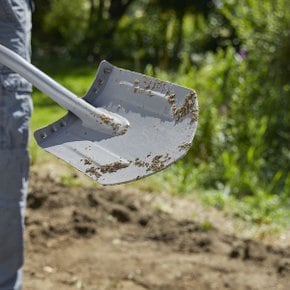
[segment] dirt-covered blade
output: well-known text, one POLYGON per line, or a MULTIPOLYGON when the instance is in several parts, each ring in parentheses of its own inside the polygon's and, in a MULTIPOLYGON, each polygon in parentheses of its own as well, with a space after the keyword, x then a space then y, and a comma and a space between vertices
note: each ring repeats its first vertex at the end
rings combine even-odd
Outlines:
MULTIPOLYGON (((166 82, 134 72, 118 68, 105 61, 100 64, 96 78, 84 99, 96 108, 103 108, 128 120, 130 126, 126 128, 119 134, 113 134, 84 126, 81 120, 70 112, 63 118, 47 127, 35 132, 35 138, 41 147, 62 159, 102 184, 107 185, 117 184, 139 179, 152 174, 163 169, 184 156, 190 147, 196 130, 198 114, 198 106, 196 93, 190 89, 166 82)), ((104 124, 111 121, 104 117, 102 121, 104 124)))

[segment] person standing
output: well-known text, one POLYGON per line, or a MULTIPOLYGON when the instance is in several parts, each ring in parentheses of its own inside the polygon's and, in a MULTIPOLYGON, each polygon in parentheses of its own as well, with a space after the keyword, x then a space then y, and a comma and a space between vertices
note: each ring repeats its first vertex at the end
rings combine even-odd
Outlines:
MULTIPOLYGON (((32 86, 24 79, 4 66, 0 64, 0 290, 19 290, 22 288, 23 244, 24 216, 28 183, 29 163, 28 141, 29 137, 29 122, 32 110, 32 102, 31 98, 32 86)), ((12 50, 27 60, 30 61, 31 15, 31 11, 32 5, 31 0, 0 0, 0 43, 12 50)))

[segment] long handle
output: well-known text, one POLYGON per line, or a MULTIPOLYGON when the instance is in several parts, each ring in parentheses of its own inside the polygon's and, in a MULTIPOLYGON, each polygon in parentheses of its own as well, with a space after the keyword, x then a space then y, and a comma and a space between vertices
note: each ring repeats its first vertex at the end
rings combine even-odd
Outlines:
POLYGON ((110 134, 116 135, 124 133, 129 126, 129 121, 117 114, 108 111, 102 108, 97 108, 88 103, 84 100, 78 97, 70 91, 62 86, 47 75, 21 57, 9 49, 0 44, 0 63, 6 66, 19 74, 52 99, 61 106, 74 114, 81 119, 84 125, 94 130, 98 128, 110 134), (102 120, 106 120, 105 124, 102 120))

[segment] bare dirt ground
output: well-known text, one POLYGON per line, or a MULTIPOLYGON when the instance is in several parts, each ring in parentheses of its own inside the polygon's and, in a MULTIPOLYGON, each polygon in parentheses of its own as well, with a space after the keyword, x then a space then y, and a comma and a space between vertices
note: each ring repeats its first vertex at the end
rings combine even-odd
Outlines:
MULTIPOLYGON (((26 243, 25 290, 70 289, 103 290, 119 289, 130 290, 148 290, 235 289, 265 289, 286 290, 290 289, 290 246, 281 247, 239 237, 226 230, 228 226, 225 220, 217 218, 217 226, 191 218, 182 202, 171 206, 174 210, 164 210, 160 204, 156 207, 156 198, 149 194, 125 187, 109 188, 98 187, 66 186, 53 178, 34 173, 31 177, 26 224, 26 243)), ((164 200, 165 207, 173 202, 164 200)))

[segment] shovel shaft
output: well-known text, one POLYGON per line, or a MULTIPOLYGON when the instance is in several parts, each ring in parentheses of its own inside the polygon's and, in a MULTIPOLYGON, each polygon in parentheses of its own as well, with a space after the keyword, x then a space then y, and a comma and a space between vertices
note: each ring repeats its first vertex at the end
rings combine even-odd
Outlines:
POLYGON ((125 133, 130 123, 124 118, 116 113, 112 113, 102 108, 97 108, 88 103, 84 100, 78 97, 70 91, 62 86, 44 73, 18 55, 9 49, 0 44, 0 63, 6 66, 19 74, 34 85, 37 88, 61 106, 74 114, 81 119, 84 125, 89 128, 95 130, 99 130, 112 135, 117 135, 125 133))

